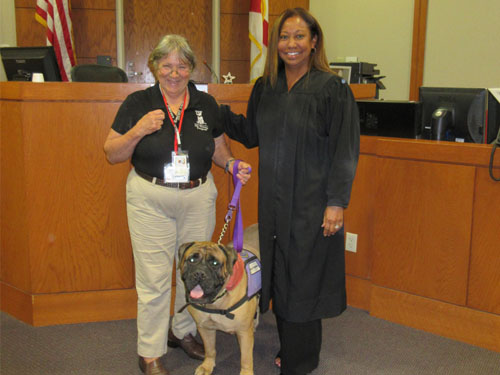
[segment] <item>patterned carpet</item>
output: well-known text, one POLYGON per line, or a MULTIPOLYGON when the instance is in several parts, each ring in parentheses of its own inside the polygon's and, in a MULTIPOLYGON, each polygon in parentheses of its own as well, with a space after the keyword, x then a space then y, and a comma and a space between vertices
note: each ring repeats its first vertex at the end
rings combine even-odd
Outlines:
MULTIPOLYGON (((453 375, 500 375, 500 353, 490 351, 371 317, 363 310, 349 308, 340 317, 323 321, 323 345, 320 367, 310 375, 365 375, 391 374, 398 375, 446 374, 453 375)), ((135 320, 53 326, 36 328, 25 324, 4 313, 0 313, 0 375, 58 374, 101 375, 141 374, 137 365, 135 320)), ((278 375, 279 371, 273 365, 273 359, 278 349, 274 317, 270 312, 260 317, 260 323, 256 331, 254 357, 255 375, 278 375)), ((214 375, 239 375, 239 354, 236 337, 225 333, 218 333, 217 340, 218 360, 214 375)), ((192 375, 199 362, 189 358, 179 349, 171 349, 162 360, 173 375, 192 375)))

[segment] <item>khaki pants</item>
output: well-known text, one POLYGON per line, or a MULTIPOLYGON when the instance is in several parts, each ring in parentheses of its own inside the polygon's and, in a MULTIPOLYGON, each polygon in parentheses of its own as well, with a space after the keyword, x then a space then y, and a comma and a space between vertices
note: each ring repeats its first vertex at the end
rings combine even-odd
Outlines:
MULTIPOLYGON (((211 173, 205 183, 195 188, 183 190, 156 185, 142 178, 132 168, 127 180, 127 216, 134 256, 138 302, 137 324, 138 330, 138 355, 145 357, 160 357, 166 353, 170 313, 172 276, 173 259, 179 260, 177 250, 182 243, 193 241, 206 241, 211 239, 215 225, 215 208, 217 192, 211 173)), ((172 331, 176 337, 181 338, 190 333, 196 336, 196 325, 186 308, 182 313, 176 313, 185 303, 185 290, 179 272, 176 272, 176 285, 175 312, 172 322, 172 331)))

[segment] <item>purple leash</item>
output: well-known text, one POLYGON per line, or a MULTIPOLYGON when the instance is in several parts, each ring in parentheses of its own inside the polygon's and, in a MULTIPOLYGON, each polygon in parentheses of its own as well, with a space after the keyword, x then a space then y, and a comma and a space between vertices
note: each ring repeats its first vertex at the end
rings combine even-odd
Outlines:
MULTIPOLYGON (((241 160, 235 160, 233 167, 233 182, 235 189, 231 200, 228 206, 228 211, 225 217, 225 223, 221 234, 218 243, 219 245, 227 229, 229 223, 232 219, 233 213, 237 209, 237 213, 235 221, 235 226, 233 234, 233 245, 239 254, 243 248, 243 224, 242 219, 241 206, 239 200, 242 184, 240 180, 236 176, 238 172, 238 166, 241 160)), ((249 171, 251 173, 251 167, 249 171)))

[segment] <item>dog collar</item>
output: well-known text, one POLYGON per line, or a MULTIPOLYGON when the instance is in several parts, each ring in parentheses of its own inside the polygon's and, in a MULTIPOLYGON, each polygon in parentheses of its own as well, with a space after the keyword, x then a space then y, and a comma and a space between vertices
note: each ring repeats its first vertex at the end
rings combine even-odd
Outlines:
POLYGON ((240 255, 238 253, 237 260, 233 267, 233 272, 230 278, 226 284, 225 290, 230 291, 236 287, 242 279, 244 271, 244 263, 240 255))

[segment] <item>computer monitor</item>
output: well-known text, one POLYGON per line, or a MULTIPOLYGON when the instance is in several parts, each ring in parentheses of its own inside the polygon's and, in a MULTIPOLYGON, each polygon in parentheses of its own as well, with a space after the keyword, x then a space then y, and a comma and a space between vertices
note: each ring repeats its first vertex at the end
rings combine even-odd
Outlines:
MULTIPOLYGON (((500 127, 500 102, 495 95, 491 92, 489 92, 488 99, 488 106, 487 127, 486 134, 487 140, 485 141, 489 144, 495 141, 499 135, 500 127)), ((497 96, 500 95, 500 89, 492 89, 498 93, 497 96)))
POLYGON ((483 143, 487 142, 487 131, 486 127, 487 119, 488 90, 484 88, 463 88, 441 87, 420 87, 419 92, 419 98, 422 108, 422 138, 426 139, 452 141, 459 142, 483 143))
POLYGON ((410 138, 419 138, 421 124, 420 103, 413 101, 370 100, 356 100, 359 111, 360 125, 360 131, 362 135, 387 137, 410 138))
POLYGON ((0 52, 7 79, 10 81, 31 81, 33 73, 43 73, 45 81, 61 81, 61 77, 54 50, 52 46, 41 46, 37 47, 6 47, 0 48, 0 52))

